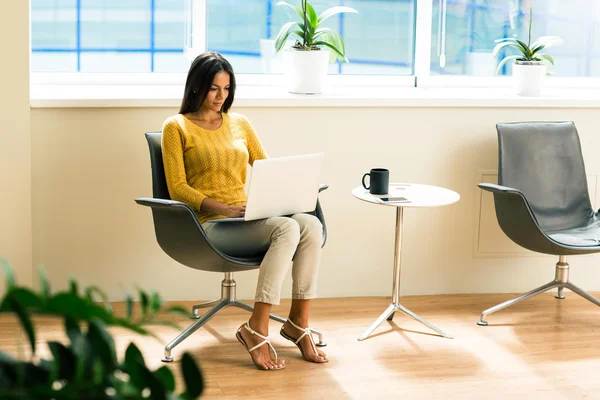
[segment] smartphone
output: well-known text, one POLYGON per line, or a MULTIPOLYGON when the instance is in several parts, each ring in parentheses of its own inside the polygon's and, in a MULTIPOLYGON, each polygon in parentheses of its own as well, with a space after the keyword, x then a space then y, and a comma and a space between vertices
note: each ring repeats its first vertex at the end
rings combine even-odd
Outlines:
POLYGON ((383 203, 394 202, 409 202, 411 201, 404 197, 381 197, 377 199, 378 201, 383 203))

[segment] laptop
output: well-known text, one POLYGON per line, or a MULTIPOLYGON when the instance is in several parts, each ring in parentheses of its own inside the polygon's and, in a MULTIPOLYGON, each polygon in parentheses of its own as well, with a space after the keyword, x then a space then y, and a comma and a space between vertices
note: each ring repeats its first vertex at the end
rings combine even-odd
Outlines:
POLYGON ((244 217, 212 219, 206 222, 219 223, 249 221, 277 216, 291 215, 297 213, 315 211, 320 183, 320 175, 324 159, 324 152, 304 155, 256 160, 253 165, 250 179, 246 209, 244 217))

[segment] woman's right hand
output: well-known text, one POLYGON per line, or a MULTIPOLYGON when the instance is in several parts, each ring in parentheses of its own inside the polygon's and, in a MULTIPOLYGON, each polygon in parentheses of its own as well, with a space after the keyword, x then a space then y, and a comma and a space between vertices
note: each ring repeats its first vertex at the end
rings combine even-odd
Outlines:
POLYGON ((228 205, 224 212, 224 215, 231 218, 234 217, 242 217, 245 215, 246 205, 238 206, 234 206, 228 205))

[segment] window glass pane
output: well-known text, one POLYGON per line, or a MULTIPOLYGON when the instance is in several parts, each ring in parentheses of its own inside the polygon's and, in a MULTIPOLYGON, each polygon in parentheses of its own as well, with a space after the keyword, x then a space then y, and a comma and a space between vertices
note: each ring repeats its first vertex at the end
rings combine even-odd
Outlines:
MULTIPOLYGON (((32 12, 32 71, 165 72, 187 71, 190 62, 183 55, 186 16, 184 0, 31 0, 32 12)), ((339 63, 330 65, 330 73, 355 74, 390 74, 411 75, 413 68, 414 26, 415 0, 312 0, 318 14, 333 6, 345 5, 357 9, 360 14, 339 14, 327 20, 323 26, 335 29, 344 37, 349 64, 339 63)), ((273 40, 283 24, 298 17, 291 9, 277 5, 277 0, 207 0, 207 48, 224 54, 232 63, 236 71, 242 73, 282 72, 281 54, 274 56, 273 40)), ((300 0, 289 0, 294 4, 300 5, 300 0)))
POLYGON ((165 72, 187 71, 190 62, 183 56, 184 28, 184 0, 31 0, 32 36, 32 72, 152 72, 156 71, 165 72))
MULTIPOLYGON (((330 67, 330 73, 355 74, 390 74, 411 75, 413 68, 414 24, 415 0, 313 0, 311 2, 318 15, 330 7, 344 5, 356 9, 360 14, 339 14, 328 19, 323 26, 334 29, 340 33, 344 39, 349 64, 339 63, 330 67)), ((282 72, 281 54, 274 56, 273 51, 273 41, 282 26, 287 22, 299 19, 298 15, 288 7, 277 6, 277 0, 208 0, 208 20, 207 41, 209 49, 224 54, 238 73, 282 72)), ((290 3, 300 6, 300 1, 289 0, 290 3)))
MULTIPOLYGON (((600 0, 433 0, 432 31, 431 74, 494 76, 499 62, 505 55, 519 55, 515 49, 506 49, 495 59, 491 56, 497 38, 516 38, 528 43, 529 11, 533 8, 532 43, 540 36, 557 36, 565 41, 562 45, 540 51, 553 57, 556 67, 555 76, 600 76, 600 46, 598 33, 600 33, 600 0)), ((502 75, 510 75, 513 67, 509 61, 498 73, 502 75)))

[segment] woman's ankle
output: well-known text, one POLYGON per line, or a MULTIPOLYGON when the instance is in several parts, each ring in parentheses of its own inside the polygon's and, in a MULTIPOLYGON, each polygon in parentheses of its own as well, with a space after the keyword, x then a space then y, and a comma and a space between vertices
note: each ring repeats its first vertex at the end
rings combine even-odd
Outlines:
POLYGON ((268 335, 268 319, 266 322, 256 318, 251 317, 249 321, 248 322, 249 327, 260 334, 266 336, 268 335))

